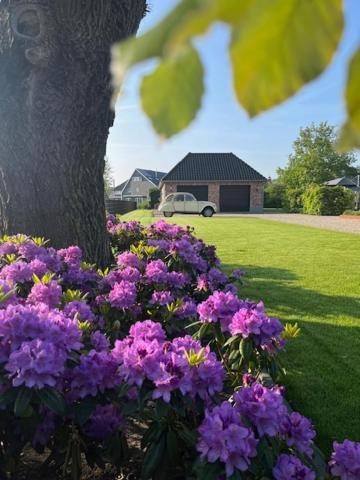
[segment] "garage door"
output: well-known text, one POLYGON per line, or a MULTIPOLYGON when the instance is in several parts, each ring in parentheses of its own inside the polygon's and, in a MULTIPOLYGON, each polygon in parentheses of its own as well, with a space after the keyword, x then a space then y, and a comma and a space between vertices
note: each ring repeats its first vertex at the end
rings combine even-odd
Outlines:
POLYGON ((208 199, 208 186, 206 185, 191 185, 193 186, 185 185, 178 185, 177 187, 177 191, 180 192, 185 192, 192 193, 198 201, 207 201, 208 199))
POLYGON ((220 187, 220 211, 226 212, 230 212, 249 211, 250 203, 250 185, 225 185, 220 187))

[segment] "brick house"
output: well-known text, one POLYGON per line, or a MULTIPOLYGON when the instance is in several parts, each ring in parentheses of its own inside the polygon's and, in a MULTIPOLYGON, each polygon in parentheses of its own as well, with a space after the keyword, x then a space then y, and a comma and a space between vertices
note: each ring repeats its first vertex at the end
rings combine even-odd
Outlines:
POLYGON ((162 201, 169 194, 176 192, 190 192, 199 200, 206 200, 216 203, 219 212, 238 212, 242 211, 259 212, 263 211, 264 187, 267 179, 246 163, 232 153, 188 153, 168 174, 164 176, 160 184, 161 196, 162 201))

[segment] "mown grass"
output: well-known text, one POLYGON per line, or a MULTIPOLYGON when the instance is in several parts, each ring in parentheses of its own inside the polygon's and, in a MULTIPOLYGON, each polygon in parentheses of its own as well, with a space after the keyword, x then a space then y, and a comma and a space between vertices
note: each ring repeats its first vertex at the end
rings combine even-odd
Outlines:
MULTIPOLYGON (((349 234, 251 218, 236 218, 214 217, 210 219, 194 216, 178 216, 170 220, 182 225, 190 224, 195 227, 197 235, 217 246, 219 256, 227 269, 239 267, 247 271, 246 284, 241 290, 241 296, 264 301, 270 314, 278 317, 283 321, 297 322, 301 328, 301 336, 289 345, 283 359, 288 372, 285 381, 287 396, 293 407, 312 419, 318 432, 317 443, 327 454, 333 440, 348 438, 359 441, 360 437, 360 235, 349 234)), ((149 216, 142 217, 142 212, 126 216, 149 223, 155 219, 149 216)))

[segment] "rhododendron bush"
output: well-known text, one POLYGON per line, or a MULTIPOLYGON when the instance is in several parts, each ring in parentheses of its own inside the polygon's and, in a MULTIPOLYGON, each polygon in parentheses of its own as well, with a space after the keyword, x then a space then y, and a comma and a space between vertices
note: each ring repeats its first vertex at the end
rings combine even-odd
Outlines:
POLYGON ((114 265, 104 271, 82 262, 80 249, 75 246, 60 250, 49 248, 44 240, 20 235, 2 238, 0 245, 0 349, 1 375, 0 414, 0 475, 14 474, 26 450, 30 447, 46 456, 46 464, 63 475, 71 474, 74 479, 80 478, 83 462, 102 468, 107 462, 120 468, 125 464, 128 453, 127 443, 137 425, 144 428, 141 444, 143 453, 141 478, 258 479, 274 478, 278 480, 333 478, 352 480, 360 478, 360 445, 353 442, 335 443, 333 455, 327 468, 314 444, 315 432, 310 420, 289 409, 282 387, 275 385, 282 373, 277 354, 286 347, 286 340, 298 334, 296 326, 283 326, 280 321, 267 315, 264 305, 241 298, 237 293, 243 273, 238 270, 227 276, 222 270, 214 248, 197 239, 190 228, 185 229, 160 221, 146 229, 137 222, 121 223, 109 216, 108 225, 114 256, 114 265))

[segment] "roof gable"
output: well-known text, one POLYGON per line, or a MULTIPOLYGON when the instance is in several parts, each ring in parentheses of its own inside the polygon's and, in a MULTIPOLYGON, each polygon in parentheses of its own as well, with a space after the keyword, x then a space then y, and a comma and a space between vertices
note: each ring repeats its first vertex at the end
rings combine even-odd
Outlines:
POLYGON ((165 172, 153 171, 155 170, 141 169, 137 168, 134 173, 137 171, 138 172, 150 182, 156 186, 158 187, 161 181, 166 174, 165 172))
POLYGON ((260 181, 264 182, 268 180, 245 162, 232 153, 188 153, 163 179, 164 182, 171 181, 253 181, 260 181))
POLYGON ((113 191, 120 192, 122 191, 126 184, 127 184, 128 180, 127 180, 123 182, 119 185, 115 187, 114 187, 113 191))

